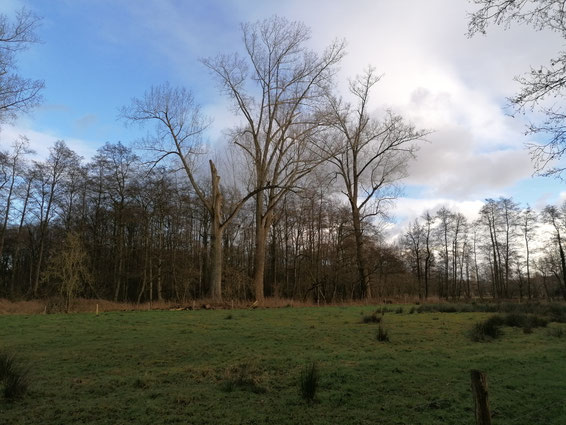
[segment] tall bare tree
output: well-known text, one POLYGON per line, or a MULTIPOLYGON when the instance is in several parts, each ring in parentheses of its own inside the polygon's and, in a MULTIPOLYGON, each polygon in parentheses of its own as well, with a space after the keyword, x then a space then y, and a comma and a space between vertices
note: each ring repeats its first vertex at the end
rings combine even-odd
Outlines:
POLYGON ((548 205, 543 209, 542 214, 543 221, 553 226, 554 232, 554 238, 559 255, 559 260, 558 262, 560 266, 556 268, 559 271, 554 271, 555 276, 560 283, 560 290, 565 300, 566 300, 566 255, 563 236, 566 205, 565 203, 562 208, 557 208, 556 206, 548 205))
POLYGON ((520 216, 520 229, 525 242, 525 260, 527 275, 527 295, 530 300, 532 298, 531 277, 530 268, 531 258, 530 260, 531 246, 530 244, 535 238, 537 227, 537 213, 527 205, 527 208, 523 210, 520 216))
POLYGON ((0 14, 0 122, 13 118, 20 112, 26 112, 31 108, 37 105, 40 100, 40 92, 44 85, 43 81, 22 78, 18 73, 16 57, 18 53, 27 48, 33 43, 38 41, 36 32, 39 20, 30 10, 20 9, 12 21, 6 14, 0 14))
POLYGON ((364 223, 372 217, 385 214, 387 204, 398 196, 398 182, 406 176, 408 161, 413 157, 417 147, 415 142, 425 136, 426 132, 416 130, 414 126, 408 123, 400 116, 388 111, 382 119, 372 118, 368 110, 371 91, 380 79, 371 67, 365 72, 350 83, 350 92, 354 99, 354 105, 330 95, 328 104, 329 112, 329 124, 335 131, 332 137, 335 145, 331 147, 330 160, 340 181, 341 191, 346 197, 350 206, 353 229, 356 245, 356 254, 361 295, 368 298, 372 297, 364 240, 364 223))
MULTIPOLYGON (((539 133, 547 136, 544 143, 533 143, 528 145, 536 169, 541 175, 562 177, 566 168, 558 162, 566 152, 566 111, 564 101, 566 90, 566 53, 561 51, 544 66, 532 66, 529 72, 515 78, 521 86, 521 90, 509 99, 512 106, 519 112, 538 109, 545 117, 542 121, 529 124, 528 133, 539 133)), ((469 36, 479 33, 485 34, 490 24, 502 25, 507 28, 516 23, 529 25, 538 31, 546 30, 558 33, 562 38, 566 40, 566 9, 563 0, 471 0, 478 8, 470 14, 468 29, 469 36)))
POLYGON ((36 195, 37 213, 39 221, 39 245, 32 291, 34 296, 38 295, 41 273, 43 267, 45 250, 49 228, 49 224, 53 217, 56 203, 56 199, 59 194, 59 188, 68 170, 79 165, 81 158, 73 151, 68 147, 64 141, 58 140, 50 150, 50 154, 45 162, 36 163, 36 174, 38 177, 37 182, 36 195))
POLYGON ((1 259, 5 239, 5 235, 13 201, 14 192, 18 178, 22 173, 25 159, 25 156, 33 152, 29 148, 29 141, 26 137, 21 137, 13 143, 11 152, 4 153, 0 152, 0 202, 4 210, 3 216, 1 217, 0 232, 0 257, 1 259))
POLYGON ((244 124, 234 130, 233 141, 243 151, 253 173, 250 190, 258 190, 255 199, 255 233, 254 285, 256 300, 264 299, 264 277, 268 232, 272 222, 274 208, 302 177, 313 168, 314 153, 310 142, 313 135, 320 127, 316 118, 317 106, 329 86, 337 64, 344 55, 344 42, 334 42, 320 55, 308 49, 306 44, 310 37, 310 30, 302 23, 275 16, 265 20, 241 25, 245 54, 222 55, 202 61, 216 77, 225 93, 232 101, 244 124), (270 185, 269 189, 259 190, 270 185))
POLYGON ((224 211, 224 198, 217 169, 213 161, 209 159, 211 189, 207 191, 198 181, 195 172, 195 160, 198 155, 204 153, 204 147, 202 143, 202 136, 208 125, 207 119, 200 113, 200 108, 195 101, 191 92, 184 88, 173 88, 168 84, 153 87, 141 98, 133 99, 131 105, 122 110, 123 117, 130 121, 142 123, 151 121, 156 123, 156 133, 145 140, 142 146, 153 154, 152 161, 156 164, 172 155, 178 160, 197 196, 209 213, 211 221, 210 296, 217 301, 222 300, 222 265, 223 261, 222 236, 227 225, 248 199, 257 194, 259 190, 264 190, 264 185, 255 191, 250 192, 242 198, 232 204, 228 213, 224 211))

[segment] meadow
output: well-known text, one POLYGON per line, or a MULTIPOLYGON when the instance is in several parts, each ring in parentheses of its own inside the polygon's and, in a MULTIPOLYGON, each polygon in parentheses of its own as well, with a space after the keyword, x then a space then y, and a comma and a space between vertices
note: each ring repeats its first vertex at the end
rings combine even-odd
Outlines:
POLYGON ((501 338, 488 342, 473 342, 468 335, 475 323, 490 317, 491 313, 465 312, 452 313, 432 312, 417 313, 405 305, 401 310, 394 306, 381 317, 382 328, 388 332, 389 342, 376 339, 379 324, 362 320, 380 307, 370 305, 239 310, 152 311, 62 314, 0 315, 0 351, 14 353, 20 362, 29 368, 29 390, 23 398, 15 400, 0 399, 0 424, 265 424, 474 424, 473 400, 470 388, 470 369, 479 369, 487 373, 493 423, 499 425, 529 424, 562 425, 566 423, 566 323, 552 323, 528 333, 519 328, 504 327, 501 338), (319 385, 313 402, 305 401, 299 392, 301 372, 314 363, 319 373, 319 385))

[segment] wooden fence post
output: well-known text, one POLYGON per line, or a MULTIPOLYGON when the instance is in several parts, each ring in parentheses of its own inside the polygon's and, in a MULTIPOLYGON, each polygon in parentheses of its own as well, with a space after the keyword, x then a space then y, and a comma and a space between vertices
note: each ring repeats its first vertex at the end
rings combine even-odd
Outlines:
POLYGON ((471 370, 471 383, 473 398, 474 396, 476 424, 479 425, 491 425, 491 416, 489 407, 487 385, 487 379, 486 374, 478 370, 471 370))

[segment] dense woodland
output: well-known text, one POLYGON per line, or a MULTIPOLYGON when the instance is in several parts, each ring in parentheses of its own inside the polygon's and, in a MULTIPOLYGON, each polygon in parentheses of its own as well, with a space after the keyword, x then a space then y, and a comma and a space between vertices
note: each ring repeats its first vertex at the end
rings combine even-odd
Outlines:
MULTIPOLYGON (((205 141, 211 118, 203 116, 189 89, 162 84, 151 88, 120 111, 125 123, 142 126, 148 135, 131 143, 107 142, 87 161, 61 141, 54 142, 48 158, 36 159, 29 150, 29 140, 0 141, 0 296, 13 299, 60 296, 68 301, 77 296, 136 302, 171 299, 182 303, 195 298, 260 300, 268 296, 327 302, 390 297, 491 298, 566 298, 566 263, 563 237, 566 233, 566 207, 547 206, 540 214, 507 198, 487 199, 475 223, 447 207, 428 212, 410 224, 392 243, 387 232, 390 207, 400 193, 400 186, 421 142, 428 134, 392 111, 367 106, 380 77, 371 67, 349 82, 349 93, 343 97, 335 92, 338 65, 344 55, 344 43, 338 40, 319 53, 308 49, 309 29, 302 24, 276 17, 242 26, 243 53, 222 55, 202 60, 239 117, 239 124, 223 133, 227 139, 223 155, 205 141)), ((1 122, 35 106, 42 83, 24 80, 14 81, 16 92, 3 75, 0 79, 1 122)), ((4 49, 8 71, 14 54, 33 41, 36 17, 22 10, 13 24, 2 14, 0 41, 12 49, 4 49)))
MULTIPOLYGON (((145 165, 132 149, 119 143, 104 145, 87 164, 62 142, 56 142, 45 161, 28 161, 25 140, 19 140, 10 151, 2 152, 2 224, 0 236, 1 262, 1 295, 10 298, 53 296, 61 293, 133 302, 163 299, 181 301, 210 296, 211 217, 180 171, 145 165)), ((462 214, 445 208, 427 214, 411 223, 400 241, 388 244, 383 238, 383 228, 370 219, 362 221, 363 247, 372 297, 396 297, 400 296, 458 298, 485 297, 561 298, 564 293, 564 256, 562 235, 566 233, 566 208, 546 207, 541 215, 528 208, 522 209, 511 199, 486 200, 477 221, 469 223, 462 214)), ((356 245, 351 209, 328 180, 312 175, 305 178, 302 189, 287 192, 275 210, 267 241, 264 295, 329 302, 356 299, 366 296, 358 272, 356 245)), ((222 280, 222 296, 227 299, 254 299, 254 219, 252 202, 245 204, 223 233, 224 268, 222 280)), ((227 206, 238 193, 225 190, 227 206)))

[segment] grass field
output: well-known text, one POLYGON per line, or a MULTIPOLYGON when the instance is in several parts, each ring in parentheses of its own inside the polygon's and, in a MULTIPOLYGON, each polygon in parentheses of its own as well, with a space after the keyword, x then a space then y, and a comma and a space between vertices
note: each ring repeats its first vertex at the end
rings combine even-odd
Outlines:
POLYGON ((0 397, 0 424, 381 424, 474 424, 473 403, 470 387, 470 368, 487 372, 493 424, 566 425, 566 336, 558 337, 557 327, 566 330, 566 324, 554 323, 525 335, 520 328, 504 328, 504 337, 489 343, 471 342, 466 333, 476 322, 491 315, 484 313, 435 313, 403 314, 386 313, 383 320, 391 341, 379 342, 376 338, 378 324, 361 322, 362 316, 371 313, 376 307, 345 307, 293 308, 246 310, 116 312, 100 314, 69 314, 0 316, 0 350, 13 352, 30 367, 31 385, 24 399, 9 402, 0 397), (299 378, 306 365, 316 362, 320 375, 320 383, 314 404, 305 402, 299 394, 299 378))

